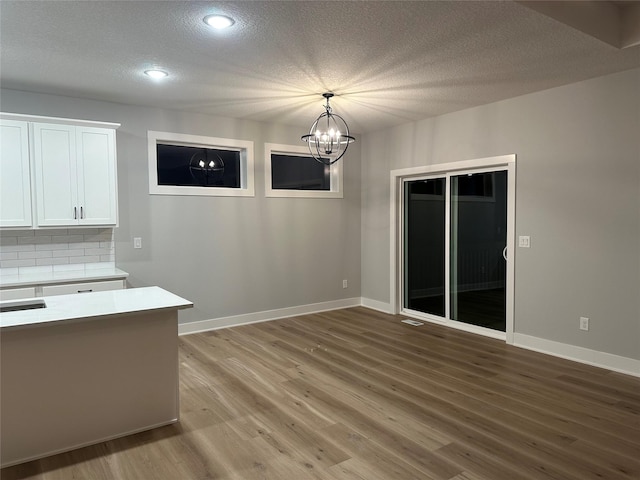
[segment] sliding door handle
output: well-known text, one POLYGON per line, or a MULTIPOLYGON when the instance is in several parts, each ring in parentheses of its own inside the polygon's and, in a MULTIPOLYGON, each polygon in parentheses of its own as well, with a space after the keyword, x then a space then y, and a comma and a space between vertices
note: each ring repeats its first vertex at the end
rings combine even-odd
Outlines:
POLYGON ((507 254, 507 246, 505 246, 502 252, 502 255, 505 261, 508 261, 507 254))

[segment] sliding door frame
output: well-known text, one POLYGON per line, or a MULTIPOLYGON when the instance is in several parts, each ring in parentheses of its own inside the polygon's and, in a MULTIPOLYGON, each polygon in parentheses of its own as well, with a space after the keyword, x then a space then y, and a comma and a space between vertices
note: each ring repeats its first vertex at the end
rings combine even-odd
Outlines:
MULTIPOLYGON (((447 326, 506 340, 511 345, 514 340, 514 316, 515 232, 515 219, 516 155, 512 154, 450 163, 408 168, 391 171, 390 200, 390 307, 393 314, 403 313, 403 274, 404 248, 403 243, 404 233, 404 193, 403 186, 405 182, 426 177, 446 177, 471 171, 478 172, 496 170, 507 170, 507 245, 506 300, 506 331, 503 333, 454 321, 444 321, 447 326)), ((447 297, 445 304, 446 319, 450 317, 449 300, 447 297)), ((442 324, 442 321, 425 315, 423 319, 442 324)), ((448 267, 446 270, 445 286, 449 283, 448 267)), ((449 213, 447 212, 446 232, 449 231, 449 213)), ((449 262, 449 251, 447 246, 445 262, 449 262)), ((449 208, 449 192, 447 191, 447 208, 449 208)))

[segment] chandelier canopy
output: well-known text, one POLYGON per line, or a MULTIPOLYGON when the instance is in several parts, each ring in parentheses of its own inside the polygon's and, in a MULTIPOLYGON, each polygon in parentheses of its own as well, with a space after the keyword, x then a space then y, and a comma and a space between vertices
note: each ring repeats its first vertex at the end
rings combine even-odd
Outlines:
POLYGON ((308 133, 300 138, 307 143, 311 156, 317 161, 326 165, 332 165, 344 156, 350 143, 354 142, 355 138, 349 134, 349 129, 347 124, 341 116, 332 112, 330 104, 330 100, 335 94, 328 92, 322 94, 326 100, 325 111, 315 120, 308 133))

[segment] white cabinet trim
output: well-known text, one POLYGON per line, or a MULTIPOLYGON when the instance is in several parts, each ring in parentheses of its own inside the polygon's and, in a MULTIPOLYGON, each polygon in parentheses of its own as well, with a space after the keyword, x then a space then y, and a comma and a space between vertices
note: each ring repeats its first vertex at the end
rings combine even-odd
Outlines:
POLYGON ((40 123, 53 123, 80 126, 97 127, 115 129, 119 128, 122 125, 119 123, 73 119, 53 117, 32 115, 21 114, 4 112, 0 112, 0 119, 15 120, 40 123))

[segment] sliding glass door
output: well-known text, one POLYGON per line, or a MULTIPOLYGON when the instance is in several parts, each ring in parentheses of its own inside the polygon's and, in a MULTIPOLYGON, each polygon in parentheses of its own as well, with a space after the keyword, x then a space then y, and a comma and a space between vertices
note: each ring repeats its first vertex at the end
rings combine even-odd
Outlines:
POLYGON ((507 274, 507 188, 508 171, 504 170, 482 170, 458 172, 435 176, 407 179, 403 183, 403 310, 408 314, 445 323, 454 322, 501 332, 506 332, 507 274))
POLYGON ((450 319, 499 331, 506 331, 506 256, 507 234, 507 171, 499 171, 451 176, 450 181, 450 319))

